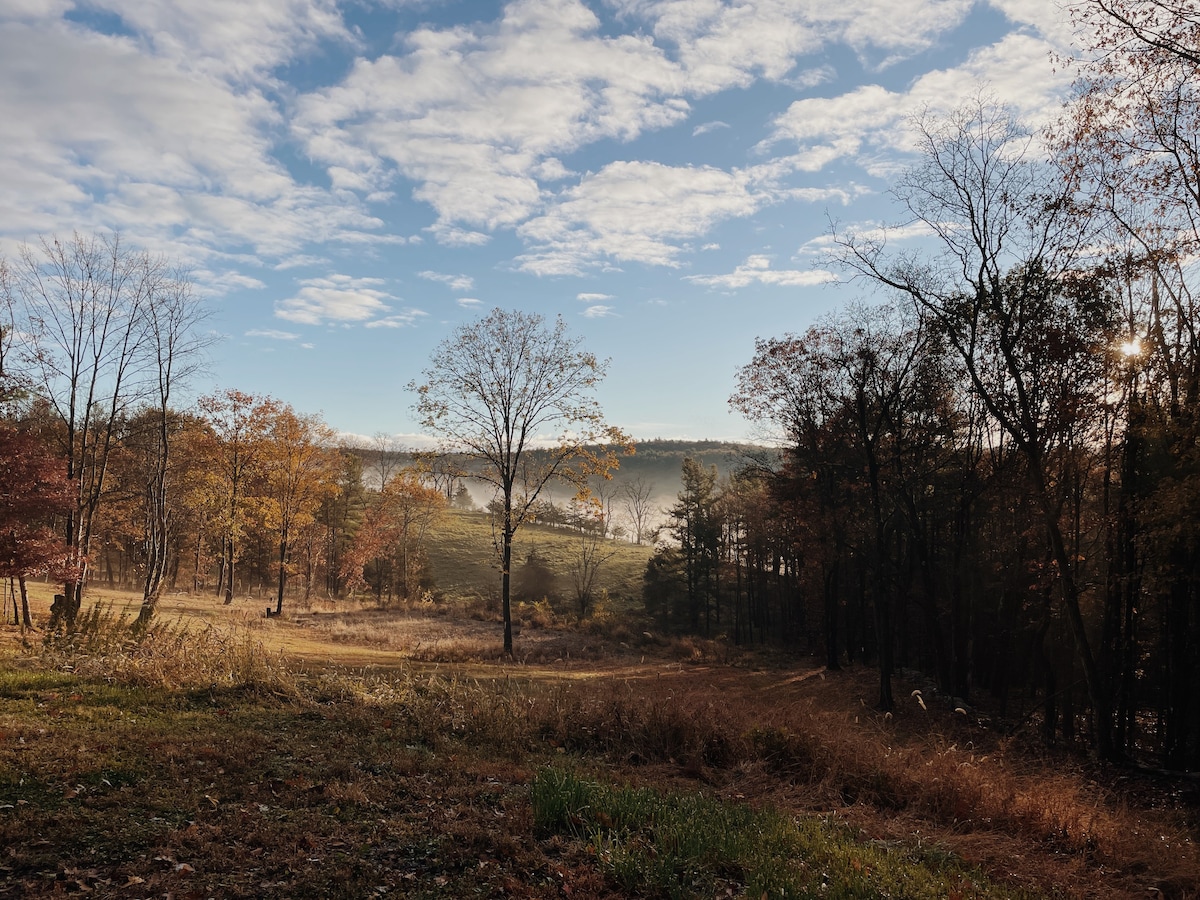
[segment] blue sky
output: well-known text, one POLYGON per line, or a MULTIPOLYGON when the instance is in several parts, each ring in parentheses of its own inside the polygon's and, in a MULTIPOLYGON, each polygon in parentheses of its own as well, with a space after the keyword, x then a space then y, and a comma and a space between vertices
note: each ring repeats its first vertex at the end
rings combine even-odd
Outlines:
POLYGON ((213 307, 210 325, 224 336, 197 391, 228 387, 276 396, 350 434, 384 432, 421 445, 406 387, 453 328, 498 306, 563 316, 589 349, 612 362, 599 395, 610 420, 638 437, 743 439, 753 427, 726 408, 736 369, 752 356, 754 339, 799 330, 869 288, 835 284, 822 259, 830 224, 867 230, 898 217, 886 194, 890 177, 912 162, 907 116, 923 108, 947 110, 985 88, 1037 125, 1054 116, 1069 84, 1049 55, 1070 45, 1065 17, 1050 0, 353 0, 0 0, 0 254, 43 235, 116 229, 126 243, 161 253, 186 266, 213 307))

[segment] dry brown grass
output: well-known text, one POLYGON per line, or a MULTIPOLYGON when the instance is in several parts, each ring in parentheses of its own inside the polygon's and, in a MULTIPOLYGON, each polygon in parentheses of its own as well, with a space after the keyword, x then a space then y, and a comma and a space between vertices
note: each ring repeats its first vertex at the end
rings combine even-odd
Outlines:
POLYGON ((1110 773, 1071 757, 1028 754, 982 725, 950 712, 911 707, 884 718, 854 699, 872 695, 873 673, 865 671, 807 677, 788 684, 778 676, 686 671, 679 674, 589 687, 543 701, 535 717, 544 735, 579 753, 602 752, 634 769, 648 767, 660 778, 662 763, 731 797, 758 798, 809 811, 833 811, 874 837, 939 844, 983 865, 995 874, 1040 887, 1053 884, 1076 896, 1127 896, 1152 888, 1177 897, 1200 895, 1200 863, 1196 823, 1179 814, 1138 807, 1102 786, 1110 773))

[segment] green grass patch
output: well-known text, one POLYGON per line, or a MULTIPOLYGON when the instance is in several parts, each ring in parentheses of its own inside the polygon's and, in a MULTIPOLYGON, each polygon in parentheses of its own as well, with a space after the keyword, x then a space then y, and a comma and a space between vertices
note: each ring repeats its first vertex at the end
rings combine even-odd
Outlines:
POLYGON ((535 825, 544 832, 565 834, 587 843, 605 870, 622 892, 672 898, 714 897, 725 891, 754 898, 935 898, 958 897, 1015 898, 1029 895, 993 885, 945 850, 926 853, 858 840, 848 829, 824 817, 788 817, 773 809, 726 802, 700 794, 670 794, 648 789, 605 785, 554 767, 540 770, 531 786, 535 825))
MULTIPOLYGON (((450 511, 430 533, 428 551, 435 587, 453 599, 499 592, 500 572, 493 531, 487 513, 450 511)), ((568 530, 533 523, 523 526, 517 533, 513 547, 514 578, 519 581, 522 566, 532 552, 554 575, 552 588, 556 607, 569 614, 574 612, 570 599, 571 592, 570 569, 580 552, 580 536, 568 530)), ((597 593, 605 590, 618 610, 631 609, 640 610, 642 577, 653 548, 622 541, 607 541, 603 553, 611 555, 600 567, 595 587, 597 593)))

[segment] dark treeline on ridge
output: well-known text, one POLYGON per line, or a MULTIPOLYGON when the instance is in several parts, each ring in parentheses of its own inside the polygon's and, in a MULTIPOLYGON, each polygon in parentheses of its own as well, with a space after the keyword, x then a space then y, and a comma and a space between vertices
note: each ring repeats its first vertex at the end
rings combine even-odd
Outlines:
POLYGON ((882 301, 852 305, 801 333, 760 339, 731 396, 732 406, 781 435, 783 465, 750 467, 723 484, 705 467, 689 463, 670 525, 677 544, 659 550, 647 575, 646 599, 665 626, 781 643, 823 653, 829 666, 862 659, 880 667, 879 707, 892 707, 891 675, 900 667, 922 670, 951 698, 991 697, 1012 720, 1038 722, 1045 739, 1086 745, 1102 758, 1150 760, 1179 771, 1200 768, 1200 396, 1200 316, 1193 291, 1200 205, 1192 162, 1200 153, 1200 110, 1195 93, 1199 23, 1189 6, 1116 2, 1076 4, 1100 56, 1079 68, 1078 96, 1048 138, 1049 155, 1007 109, 984 95, 948 117, 926 115, 914 124, 922 161, 894 182, 904 230, 833 231, 831 262, 882 301))

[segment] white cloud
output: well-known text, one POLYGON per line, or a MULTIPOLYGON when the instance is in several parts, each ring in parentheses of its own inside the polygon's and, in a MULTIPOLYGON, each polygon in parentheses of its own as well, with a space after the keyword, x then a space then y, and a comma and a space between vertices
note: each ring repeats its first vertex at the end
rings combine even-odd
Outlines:
POLYGON ((579 301, 589 303, 596 303, 607 300, 612 299, 611 295, 600 293, 584 292, 577 294, 576 299, 579 301))
POLYGON ((385 300, 395 299, 377 287, 383 282, 379 279, 335 275, 327 278, 311 279, 300 282, 302 287, 294 297, 275 302, 275 315, 280 318, 302 324, 367 323, 372 327, 382 324, 389 324, 386 319, 376 319, 391 310, 385 300))
POLYGON ((845 0, 832 4, 824 0, 807 0, 808 4, 816 8, 818 19, 839 29, 843 40, 865 57, 873 50, 884 51, 885 55, 877 64, 886 65, 932 47, 940 36, 960 25, 974 4, 974 0, 845 0))
POLYGON ((73 0, 5 0, 0 9, 4 17, 12 20, 21 21, 56 20, 69 11, 74 5, 73 0))
POLYGON ((844 206, 861 197, 876 192, 867 186, 852 183, 845 187, 809 188, 792 188, 781 191, 782 195, 790 199, 802 202, 827 205, 835 203, 844 206))
POLYGON ((253 329, 245 332, 245 337, 260 337, 275 340, 280 340, 287 341, 296 340, 301 336, 295 333, 280 330, 266 329, 253 329))
POLYGON ((822 0, 743 0, 734 4, 713 0, 608 0, 622 15, 649 22, 656 39, 674 47, 691 89, 699 94, 748 84, 757 76, 776 81, 788 81, 798 57, 817 50, 828 42, 843 42, 879 66, 929 48, 938 36, 959 25, 969 10, 973 0, 843 0, 837 4, 822 0))
POLYGON ((1030 35, 1011 33, 995 44, 975 51, 962 66, 929 72, 916 79, 905 92, 890 91, 878 85, 865 85, 839 97, 798 99, 776 121, 773 136, 759 148, 767 151, 781 141, 794 142, 799 148, 798 152, 769 164, 779 168, 793 168, 798 171, 817 171, 838 160, 855 159, 871 174, 886 177, 904 164, 901 154, 912 151, 914 135, 907 120, 925 110, 935 115, 947 113, 983 91, 999 97, 1030 125, 1038 127, 1057 114, 1071 76, 1063 72, 1054 72, 1049 55, 1053 45, 1030 35))
POLYGON ((603 318, 617 315, 612 307, 605 305, 593 305, 584 310, 581 315, 586 318, 603 318))
POLYGON ((596 266, 600 259, 677 267, 683 242, 703 234, 719 221, 749 215, 770 201, 770 194, 757 188, 749 172, 729 172, 709 167, 674 167, 648 162, 616 162, 582 180, 580 184, 564 192, 545 214, 522 225, 517 232, 532 248, 518 259, 521 269, 538 274, 577 274, 596 266))
POLYGON ((294 129, 313 158, 378 184, 387 184, 396 172, 417 183, 413 195, 436 209, 439 224, 487 231, 514 226, 538 209, 541 197, 538 177, 552 181, 567 176, 559 156, 602 138, 627 139, 686 117, 688 105, 678 94, 684 83, 679 71, 647 37, 629 34, 610 37, 600 33, 598 18, 580 0, 517 0, 508 4, 499 23, 475 29, 419 30, 406 36, 402 54, 358 61, 341 84, 300 97, 294 129))
POLYGON ((433 234, 438 243, 451 247, 482 246, 490 242, 491 238, 487 233, 469 230, 442 224, 436 224, 425 230, 433 234))
POLYGON ((211 295, 222 295, 243 290, 260 290, 266 286, 261 280, 232 270, 215 271, 205 268, 193 270, 192 276, 204 293, 211 295))
POLYGON ((330 261, 325 257, 309 254, 297 254, 284 258, 273 267, 277 271, 285 271, 292 268, 306 267, 326 264, 330 261))
MULTIPOLYGON (((886 226, 876 222, 861 222, 839 226, 838 232, 841 237, 852 237, 865 243, 895 242, 919 240, 933 235, 935 231, 925 222, 913 222, 900 226, 886 226)), ((808 241, 797 250, 796 257, 801 258, 808 256, 825 256, 836 250, 837 240, 833 235, 825 234, 808 241)))
POLYGON ((1058 3, 1048 3, 1043 0, 988 0, 989 4, 1002 12, 1009 20, 1018 25, 1031 26, 1044 37, 1063 48, 1070 47, 1074 37, 1074 31, 1069 18, 1064 12, 1063 6, 1058 3))
POLYGON ((365 327, 370 328, 400 328, 413 327, 428 314, 418 309, 408 308, 397 313, 366 323, 365 327))
POLYGON ((833 80, 836 76, 836 71, 831 65, 824 65, 819 67, 801 71, 787 78, 784 83, 799 92, 805 91, 833 80))
POLYGON ((209 72, 186 68, 178 57, 162 55, 152 45, 169 37, 159 33, 153 40, 100 34, 57 20, 33 26, 12 21, 0 23, 0 121, 4 122, 5 137, 0 146, 0 227, 16 235, 111 228, 121 230, 130 242, 194 266, 236 246, 267 257, 290 257, 310 242, 334 239, 346 231, 374 230, 383 224, 365 213, 357 201, 298 184, 274 157, 274 131, 282 122, 280 111, 257 86, 232 85, 209 72))
POLYGON ((456 302, 461 307, 469 309, 476 309, 482 307, 483 304, 481 300, 474 298, 459 298, 456 302))
POLYGON ((544 182, 553 182, 563 180, 578 174, 566 168, 559 159, 551 157, 536 164, 531 171, 536 178, 544 182))
POLYGON ((452 275, 426 270, 417 273, 418 277, 447 285, 452 290, 458 292, 473 290, 474 280, 470 276, 462 275, 452 275))
POLYGON ((790 72, 798 55, 816 49, 821 42, 817 33, 805 20, 794 0, 771 0, 730 5, 704 0, 616 0, 615 5, 624 12, 651 20, 656 39, 675 47, 680 62, 687 74, 689 86, 699 93, 707 93, 733 86, 749 86, 756 72, 769 79, 780 80, 790 72))
MULTIPOLYGON (((412 198, 433 209, 433 225, 407 224, 446 247, 482 247, 499 231, 512 231, 527 244, 515 265, 535 274, 579 273, 631 263, 677 266, 714 225, 778 201, 848 203, 859 188, 797 188, 791 178, 852 158, 872 174, 888 174, 905 148, 903 116, 927 103, 937 108, 985 83, 1036 121, 1053 108, 1067 76, 1050 74, 1045 51, 1066 34, 1063 15, 1037 0, 987 0, 1022 28, 951 70, 929 73, 896 92, 870 85, 834 98, 802 98, 776 120, 773 137, 760 149, 783 156, 745 171, 580 158, 588 147, 627 142, 688 120, 700 98, 770 80, 802 94, 836 74, 820 54, 840 42, 873 67, 926 50, 963 22, 972 0, 511 0, 503 1, 498 18, 450 27, 427 26, 398 35, 388 52, 370 59, 363 35, 346 25, 353 8, 332 0, 117 0, 3 0, 0 27, 0 237, 116 227, 133 243, 168 255, 210 278, 210 293, 263 284, 245 271, 326 265, 324 255, 421 242, 421 237, 395 235, 381 218, 412 198), (357 55, 334 84, 296 94, 287 81, 289 64, 301 63, 309 79, 343 51, 357 55), (319 165, 329 180, 307 185, 290 171, 280 148, 319 165), (119 21, 121 34, 104 34, 86 24, 91 16, 119 21), (617 29, 600 22, 600 2, 618 16, 617 29)), ((320 321, 364 321, 384 315, 390 296, 339 298, 338 288, 302 282, 299 294, 279 304, 280 315, 320 321)), ((710 120, 687 123, 696 137, 730 125, 710 120)), ((470 280, 445 283, 455 291, 475 291, 470 280)))
MULTIPOLYGON (((430 230, 439 243, 451 246, 478 245, 497 229, 522 228, 536 243, 520 264, 533 272, 577 271, 605 256, 663 262, 674 254, 653 248, 613 251, 610 241, 598 240, 585 261, 577 229, 568 247, 547 264, 545 247, 535 238, 548 220, 563 218, 558 201, 575 202, 595 175, 585 175, 577 187, 555 197, 546 187, 571 176, 561 157, 603 139, 627 140, 681 121, 690 114, 690 99, 763 79, 781 81, 803 91, 833 77, 828 64, 796 71, 799 57, 839 41, 884 60, 918 52, 963 20, 971 0, 850 0, 833 6, 822 0, 607 0, 620 17, 642 24, 615 36, 601 30, 599 18, 581 0, 512 0, 496 22, 449 29, 424 28, 408 34, 396 53, 358 61, 339 84, 301 96, 292 128, 312 158, 325 164, 336 186, 364 194, 387 187, 398 175, 414 183, 413 197, 432 206, 438 219, 430 230)), ((812 172, 838 154, 824 146, 797 165, 812 172)), ((709 121, 693 127, 697 137, 726 123, 709 121)))
POLYGON ((276 67, 312 49, 320 39, 333 38, 348 42, 352 41, 333 0, 207 0, 202 5, 185 0, 88 0, 87 6, 111 12, 121 18, 157 56, 170 59, 179 67, 198 70, 225 79, 244 81, 262 78, 276 67))
POLYGON ((715 120, 698 125, 693 129, 692 134, 695 137, 717 130, 730 128, 729 124, 723 121, 715 120))
POLYGON ((819 269, 803 270, 780 270, 771 268, 771 259, 768 255, 757 254, 749 256, 745 263, 736 267, 734 272, 722 275, 686 276, 684 280, 706 286, 733 289, 742 288, 754 283, 767 285, 808 287, 837 281, 837 277, 831 272, 819 269))

